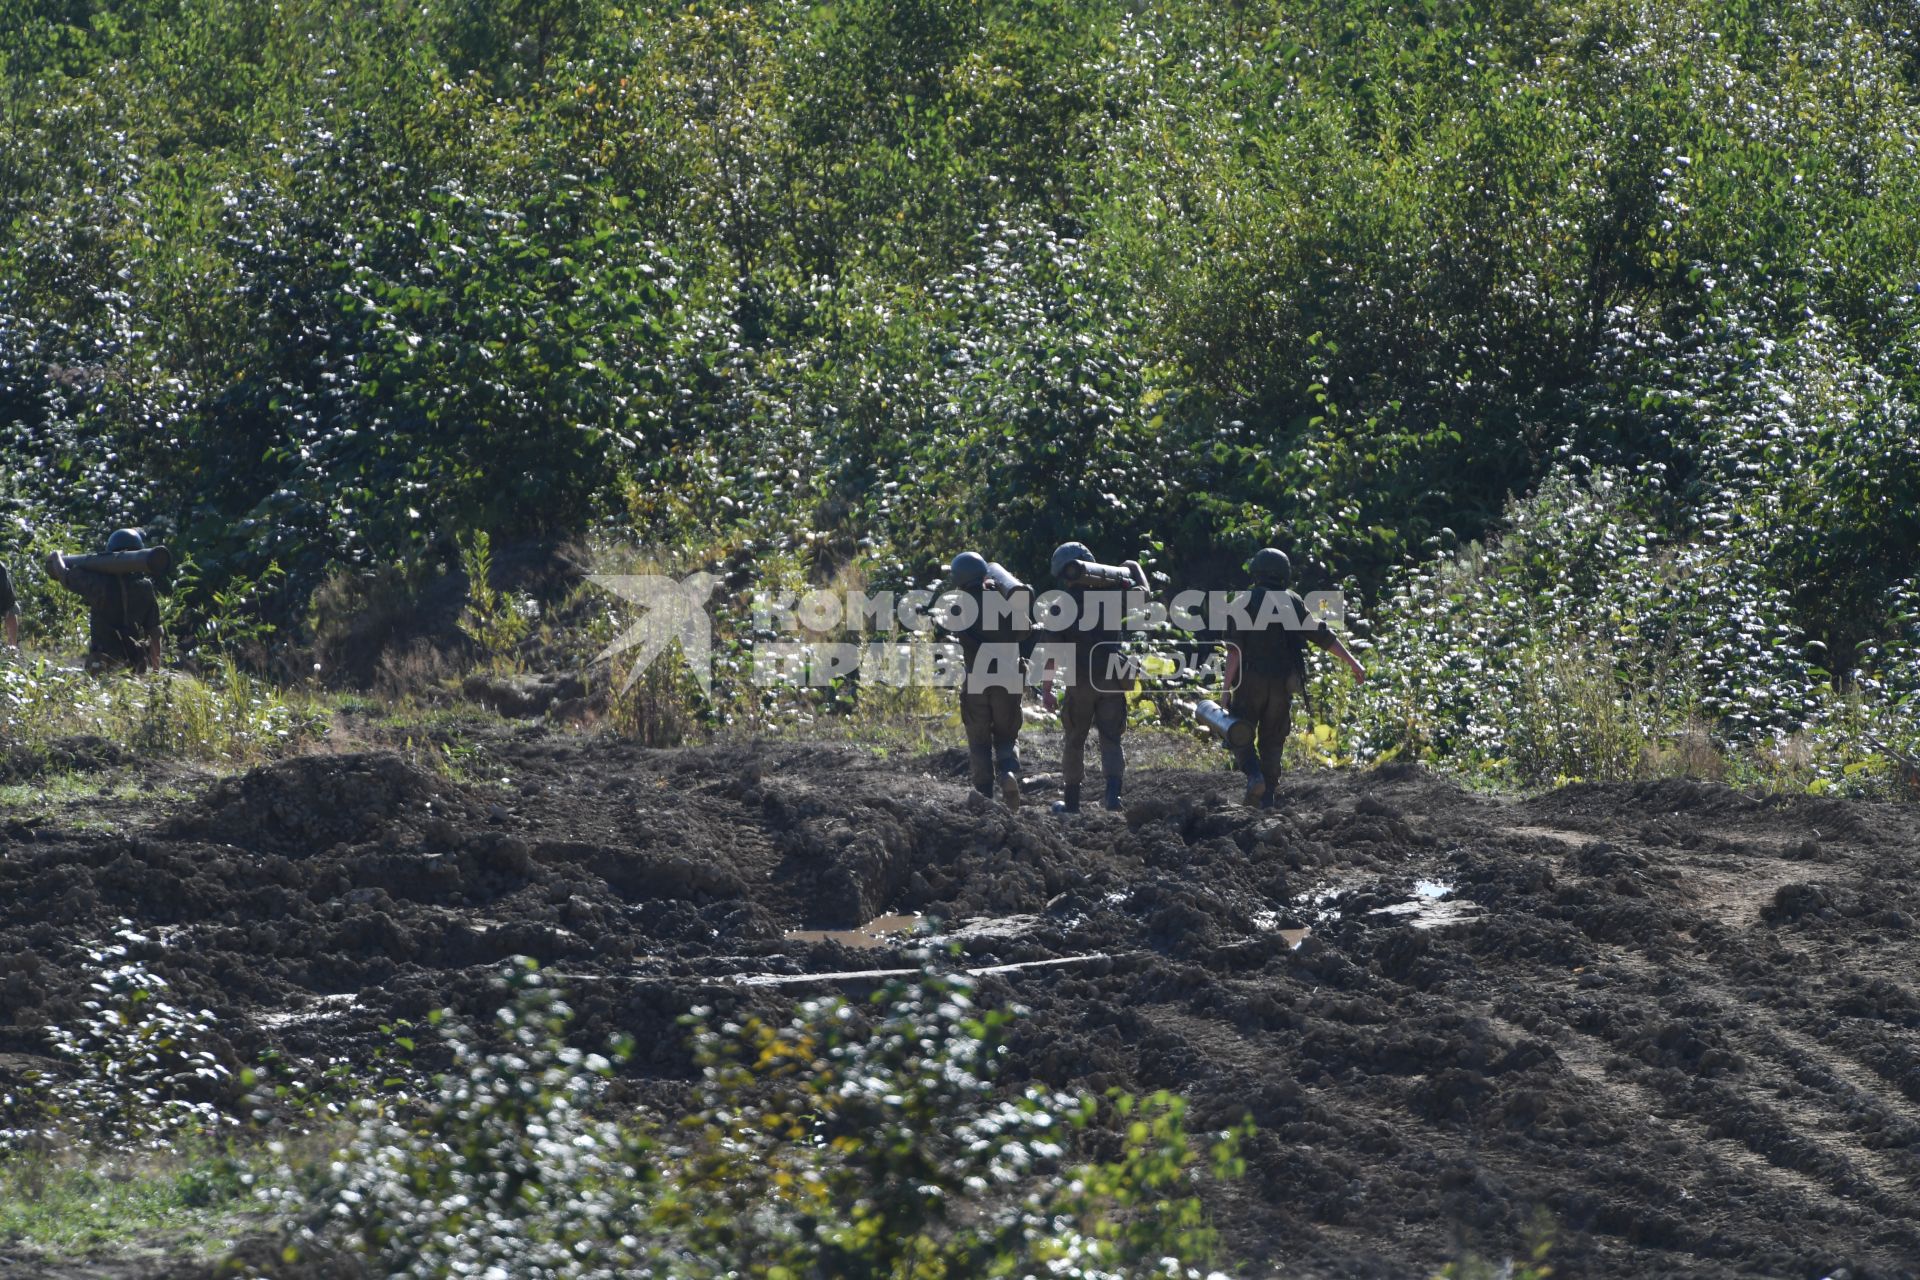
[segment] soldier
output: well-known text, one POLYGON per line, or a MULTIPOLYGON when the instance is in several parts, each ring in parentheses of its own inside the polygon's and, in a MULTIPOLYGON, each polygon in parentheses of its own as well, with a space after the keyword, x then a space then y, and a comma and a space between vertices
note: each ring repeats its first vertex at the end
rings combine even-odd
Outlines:
POLYGON ((0 625, 3 625, 6 644, 17 648, 19 641, 19 615, 17 598, 6 564, 0 560, 0 625))
POLYGON ((1042 697, 1047 711, 1059 711, 1064 733, 1062 767, 1063 799, 1055 805, 1056 812, 1077 813, 1080 805, 1086 741, 1090 731, 1098 732, 1105 783, 1105 808, 1118 810, 1124 775, 1123 737, 1127 715, 1126 695, 1133 685, 1125 672, 1120 649, 1128 591, 1149 589, 1146 575, 1139 564, 1131 560, 1116 568, 1095 564, 1087 546, 1071 541, 1054 550, 1050 570, 1075 608, 1073 626, 1048 642, 1049 659, 1042 697), (1062 698, 1054 693, 1055 679, 1065 679, 1069 684, 1062 698))
POLYGON ((1309 642, 1334 654, 1349 667, 1356 680, 1364 681, 1367 673, 1323 620, 1310 615, 1300 597, 1290 590, 1291 566, 1286 553, 1272 547, 1260 549, 1246 565, 1254 584, 1243 620, 1229 613, 1225 636, 1227 643, 1226 683, 1231 691, 1229 711, 1255 724, 1258 744, 1247 748, 1239 762, 1246 776, 1246 804, 1272 807, 1270 784, 1280 773, 1284 745, 1291 728, 1291 700, 1306 687, 1305 644, 1309 642))
POLYGON ((1022 724, 1023 662, 1033 647, 1030 591, 1009 572, 970 550, 953 559, 949 577, 955 589, 970 600, 968 625, 951 628, 962 649, 964 671, 959 710, 968 741, 971 782, 981 794, 991 796, 996 775, 1001 796, 1010 807, 1021 804, 1020 775, 1017 740, 1022 724))
MULTIPOLYGON (((95 672, 124 666, 137 673, 161 667, 163 646, 157 597, 152 579, 145 574, 110 574, 69 564, 57 551, 48 557, 48 575, 84 600, 90 609, 89 671, 95 672)), ((145 542, 136 530, 122 529, 111 534, 105 549, 107 553, 144 550, 145 542)))

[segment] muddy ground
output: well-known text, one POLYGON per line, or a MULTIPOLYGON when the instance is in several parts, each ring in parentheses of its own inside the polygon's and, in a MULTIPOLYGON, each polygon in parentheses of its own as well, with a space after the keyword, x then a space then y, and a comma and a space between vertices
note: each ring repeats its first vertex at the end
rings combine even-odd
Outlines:
POLYGON ((849 748, 780 744, 659 751, 533 728, 492 738, 455 782, 383 753, 311 756, 200 785, 189 800, 90 831, 65 821, 0 824, 0 1064, 38 1063, 45 1025, 77 1016, 85 950, 131 919, 148 963, 223 1022, 235 1062, 270 1048, 312 1057, 371 1055, 382 1023, 443 1007, 485 1011, 495 965, 523 952, 572 977, 588 1038, 619 1029, 636 1037, 635 1091, 669 1103, 691 1075, 674 1019, 693 1004, 763 1006, 861 982, 803 976, 903 965, 902 940, 869 947, 786 939, 789 931, 846 929, 891 912, 936 917, 976 966, 1070 959, 987 977, 987 992, 1033 1010, 1017 1032, 1015 1069, 1063 1087, 1179 1090, 1203 1127, 1254 1118, 1248 1178, 1209 1197, 1230 1249, 1261 1275, 1404 1278, 1428 1273, 1467 1243, 1495 1256, 1516 1248, 1540 1208, 1558 1223, 1554 1259, 1562 1276, 1920 1276, 1920 837, 1913 811, 1831 801, 1762 799, 1695 782, 1576 787, 1526 801, 1472 795, 1415 767, 1288 776, 1272 815, 1242 809, 1232 775, 1173 768, 1140 750, 1124 814, 1052 818, 1044 775, 1019 813, 969 795, 959 751, 903 760, 849 748))

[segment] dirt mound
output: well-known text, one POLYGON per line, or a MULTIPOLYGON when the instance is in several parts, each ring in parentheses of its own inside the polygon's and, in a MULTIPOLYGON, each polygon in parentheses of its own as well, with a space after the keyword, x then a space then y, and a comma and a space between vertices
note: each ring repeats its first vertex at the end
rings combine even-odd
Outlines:
POLYGON ((1471 796, 1415 766, 1283 778, 1274 812, 1241 808, 1234 776, 1157 767, 1143 742, 1124 811, 1062 819, 973 797, 956 752, 900 761, 822 745, 745 745, 665 752, 529 727, 489 743, 460 786, 382 754, 293 760, 215 785, 181 817, 117 835, 44 830, 0 850, 0 1053, 43 1054, 43 1026, 78 1013, 84 947, 134 920, 140 956, 225 1026, 236 1062, 271 1047, 296 1055, 372 1056, 390 1020, 490 1008, 494 967, 511 954, 532 954, 567 978, 590 1039, 619 1030, 639 1041, 631 1089, 669 1103, 693 1076, 675 1019, 690 1007, 757 1008, 861 983, 836 974, 911 966, 910 941, 886 933, 836 934, 884 913, 917 914, 987 976, 989 995, 1026 1004, 1010 1067, 1057 1086, 1180 1090, 1204 1127, 1254 1117, 1250 1175, 1212 1205, 1232 1249, 1302 1275, 1355 1277, 1428 1272, 1467 1241, 1494 1255, 1514 1248, 1539 1207, 1559 1223, 1555 1260, 1566 1275, 1913 1275, 1920 1255, 1920 987, 1920 850, 1909 812, 1827 801, 1778 802, 1693 783, 1571 788, 1521 803, 1471 796))
POLYGON ((562 721, 579 721, 602 709, 604 698, 591 700, 586 679, 574 674, 502 676, 476 672, 463 680, 462 691, 471 702, 490 708, 506 718, 529 719, 549 716, 562 721))
POLYGON ((211 840, 253 851, 309 856, 343 843, 350 844, 401 831, 416 831, 471 813, 472 805, 437 778, 389 753, 298 757, 217 782, 197 810, 173 821, 166 834, 211 840))

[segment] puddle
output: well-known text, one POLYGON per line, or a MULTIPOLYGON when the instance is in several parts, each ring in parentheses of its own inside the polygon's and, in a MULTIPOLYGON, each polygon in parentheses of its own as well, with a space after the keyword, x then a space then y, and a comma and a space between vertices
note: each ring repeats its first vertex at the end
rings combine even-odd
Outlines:
POLYGON ((1043 922, 1040 917, 1030 914, 1019 914, 1003 917, 983 919, 949 930, 943 937, 963 941, 988 940, 1008 940, 1020 938, 1039 928, 1043 922))
POLYGON ((298 1010, 270 1012, 254 1014, 253 1020, 260 1025, 272 1028, 282 1028, 310 1021, 315 1021, 344 1014, 356 1007, 357 996, 349 993, 317 996, 310 1006, 298 1010))
MULTIPOLYGON (((1482 908, 1475 902, 1448 899, 1457 887, 1453 882, 1425 878, 1414 881, 1412 894, 1406 900, 1370 910, 1366 914, 1383 922, 1404 923, 1418 929, 1426 930, 1466 923, 1482 913, 1482 908)), ((1326 886, 1304 896, 1298 903, 1298 909, 1315 925, 1339 919, 1344 913, 1339 900, 1380 883, 1377 879, 1345 881, 1326 886)))
POLYGON ((923 921, 924 917, 918 913, 907 915, 882 915, 852 930, 791 930, 784 934, 785 940, 799 942, 835 942, 853 949, 876 949, 894 944, 901 937, 912 934, 923 921))
POLYGON ((1444 900, 1457 887, 1450 883, 1424 879, 1415 881, 1413 897, 1406 901, 1375 909, 1367 913, 1372 916, 1394 917, 1416 929, 1431 930, 1468 921, 1482 913, 1479 904, 1468 901, 1444 900))
POLYGON ((1271 910, 1264 910, 1254 913, 1253 919, 1256 927, 1265 932, 1274 932, 1287 942, 1290 949, 1298 949, 1312 932, 1311 927, 1279 927, 1279 922, 1283 918, 1279 912, 1271 910))
POLYGON ((1353 884, 1337 884, 1314 891, 1303 899, 1302 906, 1312 920, 1323 923, 1336 918, 1339 914, 1335 903, 1339 897, 1354 890, 1358 886, 1353 884))
POLYGON ((897 946, 910 938, 914 941, 935 944, 950 941, 968 942, 1016 939, 1031 933, 1043 923, 1039 916, 1028 914, 979 919, 949 928, 937 933, 927 931, 928 923, 923 914, 885 914, 852 930, 790 930, 783 935, 786 940, 797 942, 835 942, 854 949, 875 949, 897 946))

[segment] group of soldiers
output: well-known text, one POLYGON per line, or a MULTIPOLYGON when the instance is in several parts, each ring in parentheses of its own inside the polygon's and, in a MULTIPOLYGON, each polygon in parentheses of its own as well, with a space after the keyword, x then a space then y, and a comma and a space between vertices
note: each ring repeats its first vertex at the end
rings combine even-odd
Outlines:
MULTIPOLYGON (((1121 650, 1121 612, 1089 598, 1099 592, 1149 592, 1148 578, 1136 560, 1114 567, 1099 564, 1084 543, 1068 542, 1054 550, 1049 569, 1069 607, 1070 625, 1048 633, 1042 657, 1035 657, 1037 633, 1025 584, 975 551, 962 552, 950 565, 949 585, 971 599, 966 625, 950 627, 964 658, 959 708, 968 743, 971 781, 976 790, 991 797, 996 784, 1009 806, 1022 802, 1018 738, 1024 716, 1022 667, 1039 678, 1045 710, 1059 713, 1063 734, 1060 799, 1053 808, 1071 814, 1080 811, 1088 736, 1098 734, 1107 809, 1118 809, 1124 783, 1127 697, 1133 685, 1124 668, 1105 659, 1121 650)), ((1291 720, 1293 698, 1306 687, 1304 646, 1310 643, 1337 656, 1360 681, 1366 671, 1322 619, 1312 616, 1291 589, 1291 563, 1283 551, 1269 547, 1258 551, 1246 565, 1252 581, 1244 608, 1228 613, 1223 630, 1230 715, 1252 722, 1256 734, 1234 762, 1246 777, 1246 803, 1270 808, 1291 720), (1268 610, 1266 597, 1278 593, 1283 607, 1268 610), (1292 625, 1272 625, 1274 616, 1293 620, 1292 625)))
MULTIPOLYGON (((1044 708, 1059 715, 1063 733, 1060 812, 1080 811, 1087 739, 1097 734, 1108 809, 1119 809, 1125 774, 1124 735, 1133 680, 1129 670, 1108 660, 1121 652, 1126 612, 1097 597, 1150 591, 1147 575, 1135 560, 1112 566, 1098 563, 1084 543, 1068 542, 1054 550, 1049 568, 1068 606, 1069 625, 1048 635, 1042 657, 1034 654, 1042 630, 1035 625, 1028 586, 972 550, 954 558, 949 585, 972 602, 966 625, 950 627, 964 659, 959 711, 968 742, 972 784, 989 797, 997 786, 1007 804, 1018 807, 1022 797, 1018 745, 1028 675, 1038 678, 1044 708)), ((1308 642, 1336 655, 1362 681, 1366 672, 1322 619, 1312 616, 1291 588, 1291 563, 1280 549, 1264 548, 1247 563, 1252 587, 1242 609, 1229 614, 1220 637, 1226 652, 1227 711, 1255 727, 1253 741, 1237 753, 1248 805, 1269 806, 1291 724, 1293 699, 1306 685, 1304 647, 1308 642), (1283 596, 1279 610, 1264 608, 1271 594, 1283 596), (1272 625, 1275 616, 1293 620, 1292 625, 1272 625)), ((155 584, 145 572, 106 572, 55 552, 46 560, 49 577, 84 600, 90 610, 89 670, 159 668, 164 651, 155 584)), ((11 576, 0 562, 0 614, 7 644, 18 645, 18 603, 11 576)), ((105 557, 145 550, 141 532, 122 528, 107 539, 105 557)))
MULTIPOLYGON (((49 555, 45 567, 50 578, 82 599, 89 608, 89 636, 88 671, 100 671, 125 668, 138 672, 159 668, 163 659, 162 629, 156 589, 150 576, 144 572, 110 573, 86 566, 84 558, 71 558, 57 552, 49 555)), ((7 565, 0 561, 0 613, 7 645, 19 645, 18 598, 7 565)), ((108 537, 103 554, 109 556, 145 550, 145 539, 138 530, 120 529, 108 537)))

